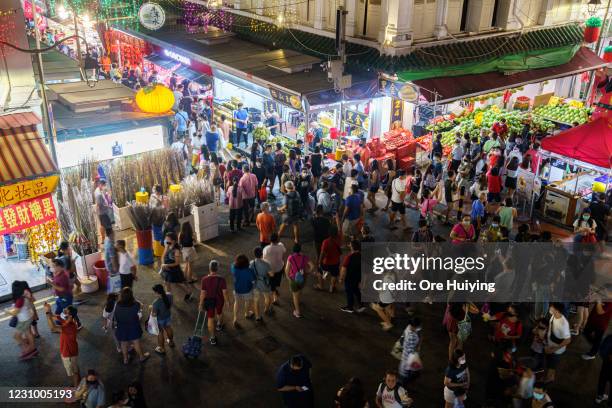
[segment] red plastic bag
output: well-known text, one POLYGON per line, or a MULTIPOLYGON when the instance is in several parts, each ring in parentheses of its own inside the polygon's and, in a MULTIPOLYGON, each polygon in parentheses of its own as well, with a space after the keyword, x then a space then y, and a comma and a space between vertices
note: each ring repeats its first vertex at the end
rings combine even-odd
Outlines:
POLYGON ((267 201, 268 194, 265 186, 262 186, 259 191, 259 198, 260 202, 264 202, 267 201))

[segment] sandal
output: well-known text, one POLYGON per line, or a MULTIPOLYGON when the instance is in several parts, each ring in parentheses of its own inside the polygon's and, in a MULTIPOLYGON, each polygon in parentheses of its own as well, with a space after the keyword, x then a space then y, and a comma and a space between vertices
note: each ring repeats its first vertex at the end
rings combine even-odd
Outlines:
POLYGON ((157 353, 159 354, 163 354, 162 355, 166 353, 164 349, 162 347, 158 346, 153 350, 157 353))
POLYGON ((144 354, 143 352, 143 358, 140 359, 140 363, 142 363, 149 359, 150 358, 150 354, 149 352, 145 352, 144 354))

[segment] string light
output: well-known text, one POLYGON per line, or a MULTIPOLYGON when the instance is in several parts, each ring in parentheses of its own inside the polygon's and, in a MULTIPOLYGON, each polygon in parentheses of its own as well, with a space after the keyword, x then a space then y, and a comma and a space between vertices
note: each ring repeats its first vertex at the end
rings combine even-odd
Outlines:
POLYGON ((0 17, 4 17, 13 15, 13 14, 17 13, 17 10, 15 9, 10 9, 8 10, 0 10, 0 17))

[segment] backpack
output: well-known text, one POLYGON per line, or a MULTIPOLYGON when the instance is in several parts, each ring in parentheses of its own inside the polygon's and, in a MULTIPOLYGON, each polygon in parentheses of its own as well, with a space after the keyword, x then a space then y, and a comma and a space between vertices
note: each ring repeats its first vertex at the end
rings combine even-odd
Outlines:
POLYGON ((281 152, 276 153, 274 159, 274 163, 276 167, 282 167, 286 161, 286 157, 285 153, 281 151, 281 152))
POLYGON ((290 216, 295 217, 301 216, 303 209, 302 200, 296 192, 292 192, 287 195, 287 211, 290 216))
MULTIPOLYGON (((395 397, 396 402, 402 406, 405 406, 404 402, 401 399, 399 392, 399 384, 393 389, 394 395, 394 399, 395 397)), ((382 381, 379 385, 378 389, 377 394, 382 394, 383 390, 386 388, 386 384, 382 381)))
MULTIPOLYGON (((299 268, 297 264, 294 262, 292 262, 294 266, 296 267, 297 271, 295 275, 294 280, 298 285, 302 285, 304 283, 305 279, 305 271, 304 273, 305 262, 303 256, 302 257, 302 264, 303 264, 301 268, 299 268)), ((291 258, 293 260, 292 261, 296 258, 291 258)))

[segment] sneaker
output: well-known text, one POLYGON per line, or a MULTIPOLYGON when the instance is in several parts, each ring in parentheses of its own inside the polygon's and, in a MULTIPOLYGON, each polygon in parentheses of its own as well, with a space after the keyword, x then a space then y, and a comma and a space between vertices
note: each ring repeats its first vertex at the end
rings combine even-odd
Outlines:
POLYGON ((356 311, 358 313, 362 313, 367 309, 363 306, 361 306, 357 308, 356 311))
POLYGON ((586 353, 581 356, 583 360, 591 360, 596 358, 596 356, 595 355, 591 355, 587 353, 586 353))
POLYGON ((578 330, 574 329, 571 329, 570 332, 572 336, 578 336, 580 334, 578 330))
POLYGON ((211 337, 209 340, 210 345, 217 345, 217 341, 216 337, 211 337))
POLYGON ((596 397, 595 402, 596 404, 600 404, 600 403, 605 401, 608 400, 608 395, 604 394, 596 397))
POLYGON ((354 310, 350 308, 346 307, 341 307, 340 310, 347 313, 354 313, 354 310))
POLYGON ((293 311, 293 316, 299 319, 303 318, 303 315, 300 314, 295 311, 293 311))
POLYGON ((223 329, 223 325, 221 323, 217 323, 216 326, 216 331, 221 332, 223 329))

